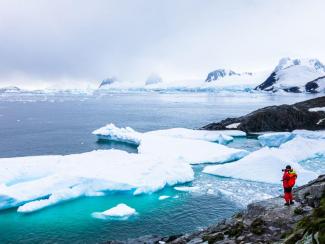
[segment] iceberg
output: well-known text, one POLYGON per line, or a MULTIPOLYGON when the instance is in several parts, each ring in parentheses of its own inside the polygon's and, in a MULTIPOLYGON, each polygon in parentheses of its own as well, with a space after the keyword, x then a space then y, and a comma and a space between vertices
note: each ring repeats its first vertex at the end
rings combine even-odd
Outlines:
POLYGON ((292 133, 297 136, 299 136, 311 139, 325 139, 325 130, 321 131, 317 131, 301 130, 294 130, 292 133))
POLYGON ((189 139, 203 140, 211 142, 217 142, 223 144, 228 143, 233 140, 233 137, 241 137, 246 136, 245 132, 238 130, 225 130, 221 131, 201 130, 196 130, 184 128, 175 128, 160 130, 150 131, 145 133, 141 133, 136 131, 129 127, 124 128, 120 128, 111 123, 92 132, 92 134, 96 135, 99 140, 104 140, 117 141, 136 145, 140 145, 142 138, 148 135, 153 136, 164 136, 180 138, 189 139))
POLYGON ((170 196, 164 195, 161 196, 160 195, 158 199, 160 200, 164 200, 170 198, 170 196))
POLYGON ((318 175, 317 173, 304 169, 298 162, 314 156, 321 153, 325 153, 325 140, 317 140, 305 138, 298 136, 293 139, 283 144, 278 148, 271 148, 265 147, 252 153, 236 162, 220 165, 206 166, 203 171, 205 173, 246 180, 270 183, 279 184, 281 183, 282 173, 282 169, 289 163, 298 173, 297 185, 301 185, 307 183, 311 180, 315 179, 318 175), (300 149, 304 147, 304 151, 300 149))
POLYGON ((325 131, 319 131, 299 130, 295 130, 291 132, 280 132, 268 133, 258 136, 259 143, 263 146, 274 147, 278 147, 284 143, 291 140, 297 136, 298 136, 311 139, 325 139, 325 131))
POLYGON ((245 150, 237 149, 227 147, 223 145, 202 140, 196 140, 153 135, 153 136, 148 135, 143 138, 139 147, 138 148, 138 152, 141 154, 145 154, 154 155, 157 157, 163 158, 167 156, 175 159, 182 160, 190 164, 217 163, 223 163, 232 161, 237 160, 247 155, 249 153, 245 150))
POLYGON ((92 213, 92 215, 94 218, 107 219, 109 218, 114 219, 125 220, 129 218, 131 216, 137 214, 136 210, 123 203, 121 203, 114 207, 105 211, 101 212, 96 212, 92 213))
POLYGON ((185 161, 191 164, 212 163, 223 163, 240 159, 249 153, 245 150, 231 148, 221 145, 233 140, 233 136, 246 136, 245 132, 233 130, 225 131, 192 130, 183 128, 176 128, 163 130, 159 130, 142 133, 136 131, 131 128, 119 128, 112 124, 109 124, 105 126, 93 132, 93 133, 101 138, 123 142, 131 143, 138 146, 138 153, 141 154, 154 155, 161 158, 164 157, 172 158, 185 161), (215 143, 217 140, 220 144, 215 143))
POLYGON ((288 141, 293 139, 295 136, 295 135, 289 132, 278 132, 276 133, 270 133, 258 136, 259 143, 263 146, 274 147, 278 147, 282 144, 288 141))
POLYGON ((82 196, 94 196, 101 195, 101 192, 111 190, 132 190, 133 194, 150 193, 161 189, 165 186, 188 182, 193 180, 194 174, 193 170, 188 163, 178 159, 169 157, 155 157, 154 155, 132 154, 124 151, 111 149, 112 150, 101 150, 84 153, 61 156, 49 156, 6 158, 0 159, 0 163, 2 170, 0 172, 0 209, 19 206, 18 211, 23 213, 35 211, 45 207, 82 196))
POLYGON ((115 126, 115 125, 111 123, 92 132, 92 134, 96 135, 99 140, 104 140, 115 141, 132 144, 137 145, 139 145, 141 140, 142 135, 143 134, 136 131, 129 127, 123 128, 119 128, 115 126))

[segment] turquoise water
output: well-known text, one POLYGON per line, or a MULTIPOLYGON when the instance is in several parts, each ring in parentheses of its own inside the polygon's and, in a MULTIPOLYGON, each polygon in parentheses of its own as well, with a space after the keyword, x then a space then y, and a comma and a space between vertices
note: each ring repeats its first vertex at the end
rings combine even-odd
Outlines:
MULTIPOLYGON (((91 131, 113 121, 118 126, 129 126, 140 131, 177 127, 197 128, 210 122, 242 115, 262 106, 286 103, 292 103, 307 98, 303 97, 257 95, 221 96, 217 94, 112 94, 98 96, 78 95, 74 96, 32 95, 25 96, 13 95, 9 97, 0 97, 0 157, 10 157, 30 155, 61 154, 77 153, 100 149, 116 148, 136 153, 137 149, 128 145, 119 143, 100 143, 91 135, 91 131)), ((107 192, 106 196, 82 198, 61 203, 31 214, 18 214, 15 208, 0 211, 0 243, 35 243, 54 242, 71 243, 78 242, 87 243, 102 242, 113 239, 125 239, 150 234, 169 235, 189 232, 205 227, 231 215, 251 201, 280 194, 281 186, 224 178, 201 173, 202 166, 194 166, 195 180, 189 184, 199 188, 195 193, 179 192, 170 187, 149 195, 134 196, 129 192, 107 192), (109 209, 120 203, 124 203, 137 210, 137 215, 125 221, 94 219, 91 214, 109 209), (168 195, 172 197, 161 201, 157 199, 162 195, 168 195)), ((254 151, 260 147, 256 139, 237 138, 229 146, 254 151)))

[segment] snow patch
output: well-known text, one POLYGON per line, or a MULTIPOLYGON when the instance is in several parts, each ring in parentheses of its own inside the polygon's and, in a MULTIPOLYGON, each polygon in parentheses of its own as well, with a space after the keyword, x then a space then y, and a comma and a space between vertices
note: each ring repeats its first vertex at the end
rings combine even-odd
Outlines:
POLYGON ((232 123, 234 124, 227 125, 226 128, 229 129, 234 129, 239 128, 237 127, 241 124, 239 123, 232 123))
POLYGON ((309 108, 309 111, 312 112, 325 112, 325 107, 316 107, 312 108, 309 108))

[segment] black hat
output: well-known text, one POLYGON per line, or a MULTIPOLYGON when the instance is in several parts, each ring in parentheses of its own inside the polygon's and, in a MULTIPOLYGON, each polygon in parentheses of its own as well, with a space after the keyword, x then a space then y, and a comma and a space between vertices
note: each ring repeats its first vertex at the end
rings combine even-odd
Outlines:
POLYGON ((286 169, 290 170, 292 168, 290 167, 292 166, 288 165, 287 164, 286 169))

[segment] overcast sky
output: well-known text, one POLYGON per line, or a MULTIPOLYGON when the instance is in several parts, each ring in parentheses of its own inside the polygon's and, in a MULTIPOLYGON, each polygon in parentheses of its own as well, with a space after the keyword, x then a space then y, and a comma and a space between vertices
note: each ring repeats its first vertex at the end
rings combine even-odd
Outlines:
POLYGON ((78 84, 82 82, 95 83, 109 76, 117 76, 120 80, 135 81, 145 80, 151 73, 157 73, 165 80, 203 78, 212 70, 219 68, 230 68, 236 71, 253 71, 273 68, 281 57, 287 56, 298 57, 316 57, 325 63, 325 36, 324 32, 325 16, 325 1, 320 0, 158 0, 36 0, 0 0, 0 85, 19 85, 23 87, 71 84, 78 84))

